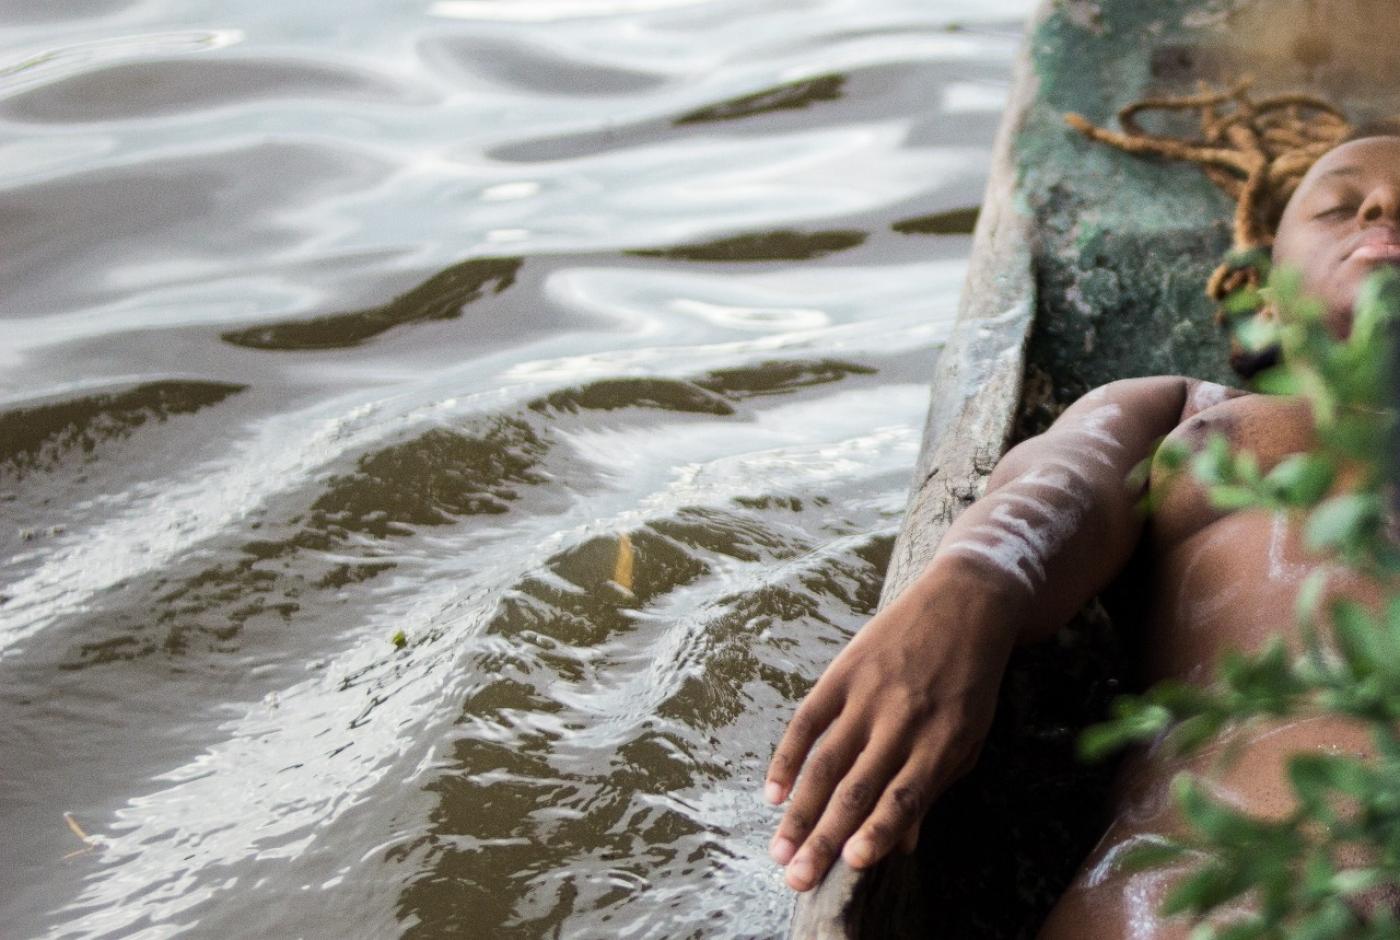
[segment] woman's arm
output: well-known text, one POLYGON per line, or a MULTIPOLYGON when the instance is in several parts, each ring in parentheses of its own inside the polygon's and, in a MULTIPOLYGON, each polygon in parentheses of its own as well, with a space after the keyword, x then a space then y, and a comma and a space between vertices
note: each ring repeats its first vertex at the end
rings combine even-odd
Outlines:
POLYGON ((903 593, 872 619, 831 664, 796 712, 770 763, 764 796, 775 805, 787 798, 800 771, 802 778, 773 839, 770 851, 794 889, 806 890, 820 882, 839 852, 855 868, 871 865, 898 844, 911 848, 931 800, 974 763, 992 716, 1005 664, 1015 643, 1051 635, 1123 568, 1141 535, 1140 488, 1129 487, 1127 476, 1185 416, 1199 383, 1178 376, 1121 381, 1091 392, 1066 411, 1049 431, 1010 450, 990 476, 986 495, 967 509, 948 530, 929 565, 903 593))

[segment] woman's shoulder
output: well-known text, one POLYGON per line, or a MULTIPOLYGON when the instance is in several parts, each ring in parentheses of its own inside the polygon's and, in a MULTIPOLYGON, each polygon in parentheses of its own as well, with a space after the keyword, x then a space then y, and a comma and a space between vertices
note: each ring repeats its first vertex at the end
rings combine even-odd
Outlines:
POLYGON ((1309 448, 1313 443, 1314 425, 1307 401, 1296 397, 1261 394, 1189 378, 1180 422, 1166 439, 1193 451, 1199 449, 1213 436, 1223 436, 1233 449, 1251 451, 1265 464, 1309 448))
POLYGON ((1200 449, 1212 435, 1224 435, 1234 446, 1256 450, 1262 458, 1269 453, 1296 452, 1311 443, 1313 425, 1307 405, 1301 399, 1261 394, 1209 381, 1183 376, 1162 375, 1116 381, 1092 390, 1074 403, 1065 415, 1072 416, 1106 407, 1119 407, 1130 417, 1153 415, 1153 422, 1164 428, 1167 438, 1192 450, 1200 449))
MULTIPOLYGON (((1166 438, 1166 443, 1191 453, 1200 450, 1214 437, 1224 437, 1232 450, 1252 452, 1265 472, 1288 456, 1311 449, 1314 443, 1314 425, 1308 404, 1303 399, 1232 390, 1225 396, 1211 389, 1201 390, 1208 383, 1200 383, 1189 397, 1180 422, 1166 438)), ((1211 503, 1206 492, 1190 474, 1153 466, 1149 487, 1157 493, 1151 528, 1153 540, 1162 549, 1181 543, 1226 515, 1211 503)))

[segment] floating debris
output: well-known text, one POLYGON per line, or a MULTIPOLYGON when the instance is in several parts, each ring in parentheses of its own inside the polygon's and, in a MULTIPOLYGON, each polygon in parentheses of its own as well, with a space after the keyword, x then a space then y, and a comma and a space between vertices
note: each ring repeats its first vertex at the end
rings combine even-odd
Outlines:
POLYGON ((85 832, 76 819, 70 812, 64 812, 63 817, 68 827, 83 843, 84 847, 65 854, 62 858, 65 861, 94 852, 101 844, 101 840, 97 837, 91 836, 85 832))
POLYGON ((629 535, 624 532, 619 535, 618 550, 613 573, 610 583, 622 590, 629 598, 635 596, 633 590, 635 552, 629 535))

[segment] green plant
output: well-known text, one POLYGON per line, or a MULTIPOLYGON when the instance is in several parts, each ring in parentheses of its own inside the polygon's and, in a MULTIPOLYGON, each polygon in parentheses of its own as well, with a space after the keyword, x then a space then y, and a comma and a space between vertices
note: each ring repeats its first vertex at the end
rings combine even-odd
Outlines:
POLYGON ((1221 437, 1194 454, 1163 448, 1156 457, 1160 469, 1189 469, 1221 510, 1259 509, 1305 517, 1305 543, 1323 561, 1348 568, 1381 584, 1387 601, 1378 612, 1350 600, 1326 600, 1327 565, 1319 565, 1299 593, 1297 643, 1278 638, 1262 650, 1225 656, 1208 686, 1169 681, 1116 703, 1112 720, 1084 732, 1080 747, 1089 758, 1161 736, 1170 752, 1189 756, 1245 722, 1330 715, 1367 728, 1375 753, 1364 758, 1310 751, 1291 756, 1287 772, 1296 807, 1283 819, 1255 818, 1218 799, 1202 779, 1182 774, 1173 787, 1189 836, 1149 842, 1123 858, 1128 867, 1182 866, 1186 871, 1165 900, 1162 914, 1186 914, 1198 922, 1193 939, 1400 937, 1400 924, 1388 909, 1361 916, 1356 896, 1387 885, 1400 887, 1400 589, 1400 555, 1387 532, 1396 447, 1391 339, 1400 320, 1400 275, 1384 271, 1367 282, 1346 341, 1329 334, 1320 305, 1302 296, 1297 275, 1275 271, 1264 294, 1239 298, 1239 310, 1253 311, 1266 299, 1281 314, 1271 322, 1254 316, 1240 329, 1241 341, 1250 346, 1281 345, 1283 364, 1259 377, 1260 391, 1301 396, 1310 404, 1317 427, 1317 447, 1265 470, 1251 453, 1234 453, 1221 437), (1244 899, 1253 913, 1207 919, 1244 899), (1365 867, 1345 867, 1342 858, 1366 858, 1365 867))

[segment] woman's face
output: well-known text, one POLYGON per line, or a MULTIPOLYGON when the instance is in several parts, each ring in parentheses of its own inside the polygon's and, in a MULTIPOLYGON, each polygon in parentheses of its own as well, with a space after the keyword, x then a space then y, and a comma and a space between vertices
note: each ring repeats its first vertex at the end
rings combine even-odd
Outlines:
POLYGON ((1273 252, 1274 263, 1301 271, 1305 293, 1325 302, 1329 325, 1338 336, 1349 333, 1353 309, 1360 286, 1370 273, 1383 264, 1400 267, 1400 137, 1370 137, 1346 143, 1329 152, 1310 170, 1287 205, 1277 231, 1273 252))

